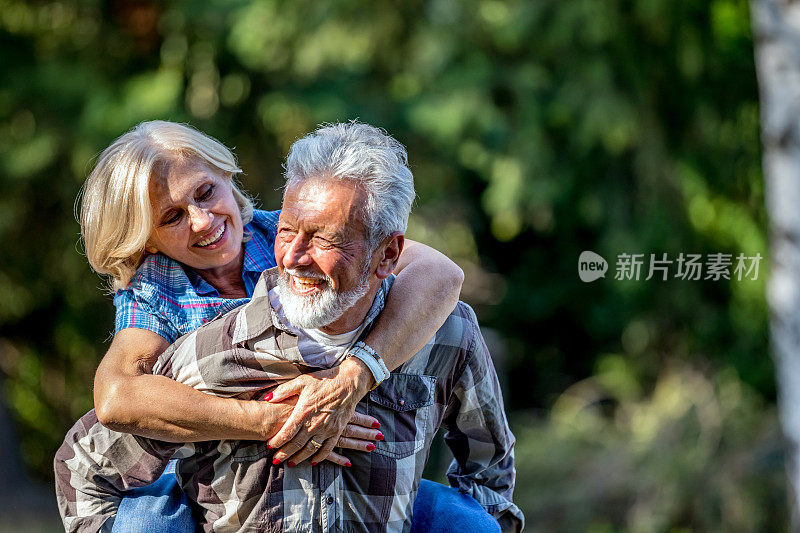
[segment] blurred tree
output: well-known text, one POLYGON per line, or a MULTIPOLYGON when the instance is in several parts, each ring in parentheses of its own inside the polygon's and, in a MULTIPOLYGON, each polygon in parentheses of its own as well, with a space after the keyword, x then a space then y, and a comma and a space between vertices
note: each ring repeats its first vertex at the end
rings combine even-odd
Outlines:
POLYGON ((754 0, 752 4, 754 25, 756 32, 756 54, 762 100, 762 138, 764 145, 764 171, 773 263, 768 292, 771 315, 772 347, 778 373, 779 395, 783 430, 787 441, 791 507, 794 530, 800 528, 800 406, 800 272, 800 218, 797 213, 800 201, 800 41, 799 4, 765 0, 754 0))
POLYGON ((355 118, 384 127, 407 145, 421 198, 410 225, 410 237, 430 243, 456 259, 468 273, 463 297, 477 308, 482 324, 499 332, 506 346, 511 409, 550 406, 568 386, 600 371, 605 361, 621 358, 630 363, 630 382, 648 392, 666 361, 683 360, 712 372, 729 367, 768 399, 773 395, 772 364, 767 356, 763 275, 756 281, 613 280, 615 257, 621 253, 667 254, 727 252, 765 255, 765 219, 759 159, 758 112, 748 8, 745 0, 539 0, 437 0, 390 3, 256 0, 200 1, 0 0, 0 245, 11 251, 0 256, 0 368, 7 377, 5 397, 20 426, 26 461, 49 478, 52 454, 70 423, 91 406, 91 378, 112 329, 113 307, 81 255, 72 205, 94 157, 117 136, 142 120, 158 118, 190 122, 234 148, 246 173, 242 182, 270 208, 279 205, 281 161, 292 141, 321 122, 355 118), (577 279, 576 262, 582 250, 593 250, 610 261, 612 274, 588 285, 577 279))

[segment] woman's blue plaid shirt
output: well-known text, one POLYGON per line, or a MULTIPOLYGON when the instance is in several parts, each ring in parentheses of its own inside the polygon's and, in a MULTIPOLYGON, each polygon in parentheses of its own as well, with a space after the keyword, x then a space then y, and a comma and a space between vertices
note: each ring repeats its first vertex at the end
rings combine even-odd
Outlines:
POLYGON ((161 254, 154 254, 147 257, 134 276, 126 289, 117 291, 114 297, 116 309, 115 332, 128 328, 146 329, 157 333, 171 343, 222 313, 229 311, 249 301, 259 277, 263 271, 276 265, 274 254, 274 244, 277 222, 280 211, 269 211, 255 210, 253 219, 245 228, 253 237, 244 244, 243 280, 249 298, 225 299, 220 297, 218 291, 194 272, 185 268, 179 263, 161 254))

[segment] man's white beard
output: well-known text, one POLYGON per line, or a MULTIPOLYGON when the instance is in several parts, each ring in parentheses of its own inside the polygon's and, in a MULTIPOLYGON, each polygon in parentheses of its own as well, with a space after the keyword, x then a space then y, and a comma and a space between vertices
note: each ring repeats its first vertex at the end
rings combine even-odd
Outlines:
POLYGON ((294 269, 287 269, 279 276, 277 289, 284 316, 293 326, 305 329, 320 328, 337 320, 351 307, 369 291, 369 262, 367 262, 356 287, 348 291, 338 293, 331 288, 331 279, 322 274, 294 269), (325 281, 323 288, 311 295, 304 296, 295 294, 290 286, 291 282, 290 275, 305 278, 321 279, 325 281))

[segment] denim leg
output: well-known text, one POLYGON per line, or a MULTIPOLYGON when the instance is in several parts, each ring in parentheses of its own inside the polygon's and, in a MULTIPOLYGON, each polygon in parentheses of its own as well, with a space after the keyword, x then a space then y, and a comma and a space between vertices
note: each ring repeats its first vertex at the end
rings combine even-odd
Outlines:
POLYGON ((423 478, 413 508, 412 533, 440 533, 456 531, 460 533, 500 533, 501 529, 496 519, 487 513, 475 499, 469 495, 460 493, 454 488, 427 480, 423 478))
POLYGON ((163 474, 156 482, 151 485, 134 489, 126 493, 120 504, 111 533, 192 533, 196 530, 188 500, 179 486, 174 471, 174 461, 171 461, 163 474))

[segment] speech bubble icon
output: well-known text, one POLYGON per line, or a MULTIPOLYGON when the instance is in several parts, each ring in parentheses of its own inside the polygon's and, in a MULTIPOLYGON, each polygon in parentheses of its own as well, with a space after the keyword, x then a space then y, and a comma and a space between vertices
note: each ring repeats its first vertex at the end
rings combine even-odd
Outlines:
POLYGON ((603 257, 591 251, 583 251, 580 255, 578 261, 578 273, 581 280, 588 283, 604 277, 608 269, 608 263, 603 257))

